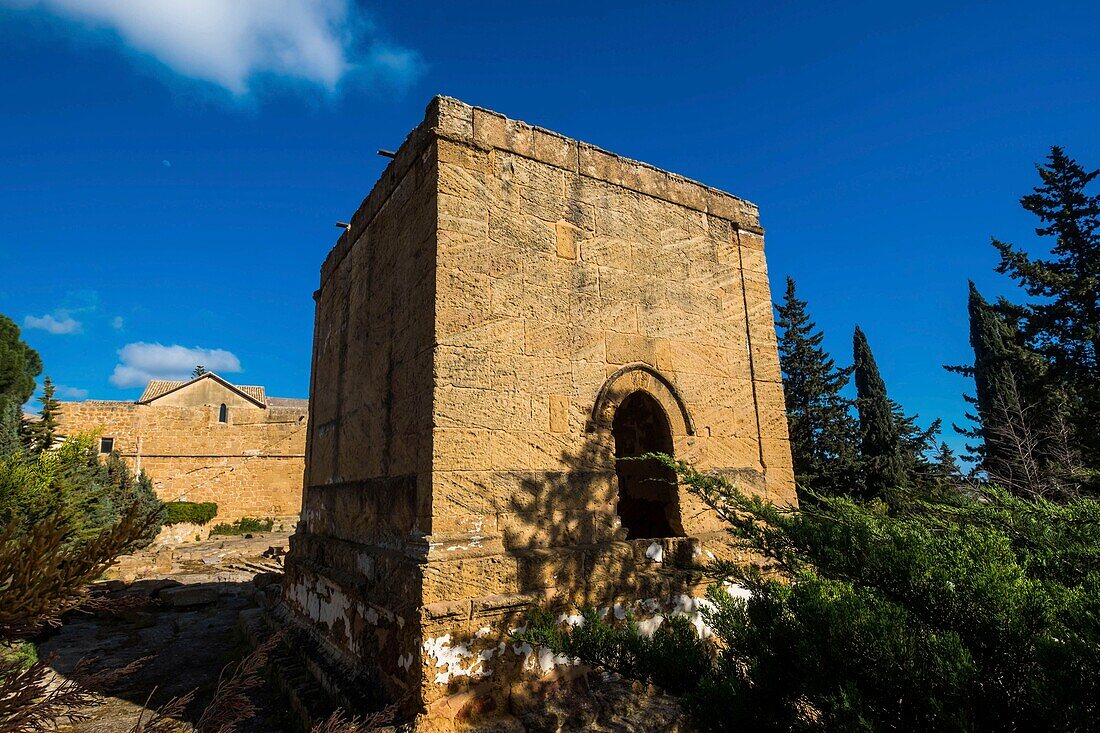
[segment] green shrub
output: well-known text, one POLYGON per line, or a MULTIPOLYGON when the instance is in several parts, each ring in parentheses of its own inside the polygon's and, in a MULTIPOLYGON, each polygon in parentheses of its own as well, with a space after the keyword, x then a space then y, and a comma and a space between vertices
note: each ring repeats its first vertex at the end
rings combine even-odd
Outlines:
POLYGON ((132 551, 150 544, 159 530, 163 519, 163 505, 156 496, 151 480, 144 472, 134 473, 117 453, 110 454, 105 461, 100 461, 92 434, 68 437, 61 445, 47 451, 21 451, 0 460, 0 524, 14 523, 25 532, 49 516, 64 519, 67 529, 66 542, 80 544, 89 541, 118 523, 123 515, 132 508, 153 520, 143 525, 146 530, 127 551, 132 551))
POLYGON ((990 489, 979 495, 912 500, 902 509, 823 496, 795 511, 744 493, 724 479, 661 457, 685 486, 726 521, 732 534, 745 540, 771 563, 766 573, 755 562, 713 561, 706 570, 716 579, 735 582, 751 593, 731 595, 718 583, 710 588, 701 614, 719 642, 706 649, 689 624, 670 616, 651 639, 644 636, 630 617, 620 622, 585 609, 583 624, 563 630, 557 616, 537 612, 517 639, 660 687, 678 697, 700 731, 1036 731, 1096 730, 1100 695, 1100 502, 1076 500, 1060 505, 1041 499, 1023 499, 990 489))
POLYGON ((259 533, 271 531, 274 525, 274 520, 270 518, 264 519, 246 517, 237 520, 231 524, 219 524, 214 526, 211 530, 211 535, 240 535, 252 533, 259 533))
POLYGON ((217 515, 217 504, 212 502, 198 502, 176 501, 165 504, 166 512, 165 525, 171 525, 185 523, 204 525, 217 515))

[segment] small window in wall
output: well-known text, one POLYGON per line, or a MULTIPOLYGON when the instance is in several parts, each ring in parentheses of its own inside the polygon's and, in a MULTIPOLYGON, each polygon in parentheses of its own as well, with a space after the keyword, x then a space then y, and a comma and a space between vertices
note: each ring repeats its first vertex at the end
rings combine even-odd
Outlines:
POLYGON ((114 438, 106 437, 100 438, 100 447, 99 452, 102 454, 110 454, 114 449, 114 438))
POLYGON ((222 403, 219 408, 219 417, 218 419, 220 423, 227 423, 228 413, 227 404, 222 403))

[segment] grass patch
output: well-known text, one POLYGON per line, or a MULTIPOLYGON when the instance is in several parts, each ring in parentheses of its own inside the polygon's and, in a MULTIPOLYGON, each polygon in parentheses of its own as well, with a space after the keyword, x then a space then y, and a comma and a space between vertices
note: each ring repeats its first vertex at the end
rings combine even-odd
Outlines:
POLYGON ((38 661, 38 657, 37 650, 34 644, 28 641, 19 641, 17 642, 6 642, 0 643, 0 659, 7 661, 15 661, 19 663, 22 669, 26 669, 30 667, 38 661))

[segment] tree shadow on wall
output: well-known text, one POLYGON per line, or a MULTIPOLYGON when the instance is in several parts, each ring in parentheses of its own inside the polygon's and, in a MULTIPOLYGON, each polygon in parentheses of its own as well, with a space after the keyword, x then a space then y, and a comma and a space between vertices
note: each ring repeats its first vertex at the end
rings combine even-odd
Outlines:
POLYGON ((676 530, 666 522, 643 523, 639 538, 623 522, 620 512, 627 504, 620 495, 620 485, 631 482, 656 496, 667 489, 662 486, 672 480, 671 493, 676 494, 674 479, 654 473, 640 461, 627 462, 621 477, 616 471, 616 459, 610 435, 590 431, 579 450, 561 453, 561 470, 509 474, 515 483, 506 512, 499 515, 505 551, 517 561, 519 592, 540 595, 548 605, 564 612, 587 605, 604 608, 650 598, 664 601, 701 583, 701 575, 684 569, 693 561, 697 543, 676 530))
MULTIPOLYGON (((500 489, 507 488, 509 497, 496 516, 506 558, 515 565, 517 593, 514 600, 498 597, 498 607, 474 619, 481 630, 471 639, 455 639, 452 644, 469 648, 474 655, 488 653, 485 670, 492 664, 492 673, 479 679, 475 673, 448 680, 447 694, 473 693, 457 716, 470 722, 506 707, 538 729, 584 729, 593 721, 571 718, 571 705, 551 712, 547 702, 551 697, 576 701, 574 712, 601 706, 592 696, 585 669, 560 664, 548 651, 515 644, 511 632, 524 626, 533 606, 570 617, 586 606, 604 609, 621 619, 626 611, 645 613, 655 608, 638 602, 657 601, 663 606, 675 595, 692 591, 703 580, 699 573, 684 569, 694 557, 695 540, 685 537, 629 539, 616 513, 618 494, 614 452, 608 435, 587 432, 579 449, 562 451, 559 471, 502 472, 493 476, 500 489), (500 679, 525 680, 523 693, 513 686, 504 700, 499 685, 500 679)), ((609 724, 616 712, 605 710, 609 724)))

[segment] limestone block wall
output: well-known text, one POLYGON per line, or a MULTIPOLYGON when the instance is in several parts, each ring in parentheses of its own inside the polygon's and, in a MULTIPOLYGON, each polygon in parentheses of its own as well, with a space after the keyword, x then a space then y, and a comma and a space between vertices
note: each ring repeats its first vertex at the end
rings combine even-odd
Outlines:
MULTIPOLYGON (((439 219, 434 400, 433 534, 486 525, 521 539, 524 510, 508 511, 518 471, 606 471, 614 465, 607 433, 586 430, 596 396, 609 375, 626 364, 650 365, 675 384, 696 426, 676 437, 676 453, 707 469, 754 469, 764 476, 764 491, 780 501, 793 501, 793 480, 763 243, 755 205, 546 131, 459 103, 447 106, 438 141, 439 219)), ((594 517, 585 540, 612 539, 613 487, 604 482, 601 491, 585 486, 587 500, 542 508, 594 517)), ((713 528, 704 514, 688 511, 689 534, 713 528)))
POLYGON ((492 677, 516 679, 516 671, 540 669, 533 661, 494 651, 531 603, 637 609, 639 600, 664 610, 702 592, 700 580, 670 568, 675 561, 735 554, 718 519, 687 492, 679 492, 678 509, 686 538, 628 541, 616 509, 620 498, 611 425, 619 403, 636 390, 655 397, 670 420, 674 453, 703 469, 724 472, 781 503, 796 502, 761 227, 754 204, 486 110, 446 100, 436 123, 439 197, 433 414, 432 535, 422 590, 425 663, 422 697, 429 710, 453 707, 445 698, 493 686, 492 677))
MULTIPOLYGON (((287 610, 331 660, 339 661, 332 685, 354 690, 378 689, 377 670, 385 658, 385 689, 398 697, 419 681, 418 624, 422 562, 431 528, 432 394, 437 203, 435 149, 427 145, 428 129, 416 129, 353 218, 351 231, 343 235, 323 265, 316 304, 307 464, 302 517, 286 563, 284 599, 287 610), (359 683, 358 674, 373 680, 359 683)), ((312 666, 323 677, 319 661, 312 666)))
POLYGON ((307 417, 305 410, 286 407, 259 408, 245 401, 231 407, 227 423, 219 423, 217 405, 188 407, 163 405, 158 401, 152 404, 109 401, 62 402, 61 434, 93 433, 114 439, 114 447, 135 470, 146 470, 162 500, 214 501, 219 505, 217 521, 229 522, 242 517, 296 516, 300 509, 307 417))
POLYGON ((680 561, 737 554, 714 516, 684 491, 674 496, 679 536, 629 539, 618 512, 621 498, 613 423, 631 394, 644 393, 666 418, 672 451, 701 468, 723 472, 779 502, 794 503, 795 494, 761 228, 755 205, 671 174, 452 99, 436 97, 323 265, 317 301, 309 445, 303 519, 292 542, 284 594, 289 618, 311 630, 331 658, 396 698, 413 690, 411 705, 438 722, 463 694, 484 711, 510 705, 524 676, 551 671, 559 662, 507 643, 531 604, 594 604, 617 614, 628 608, 651 614, 694 608, 703 580, 674 566, 680 561))

